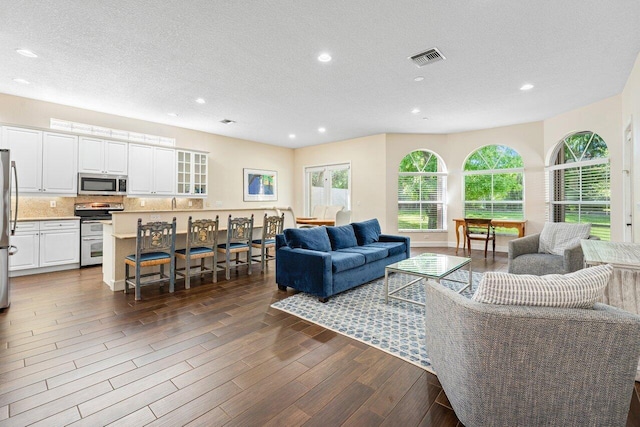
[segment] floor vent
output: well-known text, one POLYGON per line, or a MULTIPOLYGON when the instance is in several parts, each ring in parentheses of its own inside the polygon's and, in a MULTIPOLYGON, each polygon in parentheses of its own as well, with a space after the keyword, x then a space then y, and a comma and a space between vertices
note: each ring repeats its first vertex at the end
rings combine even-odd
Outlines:
POLYGON ((408 58, 415 63, 417 67, 422 67, 428 64, 442 60, 446 59, 437 48, 431 48, 426 51, 416 54, 408 58))

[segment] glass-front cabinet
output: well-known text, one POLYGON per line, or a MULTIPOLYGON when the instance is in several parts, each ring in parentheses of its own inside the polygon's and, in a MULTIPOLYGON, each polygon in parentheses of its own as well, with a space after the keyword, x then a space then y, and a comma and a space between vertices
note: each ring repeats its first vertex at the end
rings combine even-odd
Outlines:
POLYGON ((207 196, 207 162, 208 158, 206 153, 177 150, 177 189, 176 191, 178 195, 193 196, 207 196))

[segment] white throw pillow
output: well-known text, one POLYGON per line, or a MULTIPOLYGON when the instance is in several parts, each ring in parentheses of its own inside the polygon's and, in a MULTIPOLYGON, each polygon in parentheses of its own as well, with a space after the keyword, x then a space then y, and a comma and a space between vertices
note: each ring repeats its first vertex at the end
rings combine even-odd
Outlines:
POLYGON ((529 275, 520 275, 497 272, 486 272, 472 298, 478 302, 494 304, 556 307, 575 308, 591 308, 602 297, 613 270, 612 266, 607 264, 588 268, 564 275, 554 274, 541 276, 529 275))
POLYGON ((591 223, 578 224, 558 222, 560 223, 546 222, 540 235, 538 253, 548 253, 563 256, 565 249, 573 247, 579 244, 580 240, 589 238, 591 223))

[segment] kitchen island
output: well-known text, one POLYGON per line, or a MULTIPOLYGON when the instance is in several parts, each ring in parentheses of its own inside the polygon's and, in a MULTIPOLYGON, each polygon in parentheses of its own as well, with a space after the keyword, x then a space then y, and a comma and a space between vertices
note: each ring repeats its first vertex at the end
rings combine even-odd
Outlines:
MULTIPOLYGON (((194 220, 201 219, 215 219, 216 214, 219 218, 219 242, 222 243, 226 237, 226 229, 228 216, 239 217, 248 217, 254 214, 254 238, 260 238, 262 223, 265 212, 271 215, 276 215, 276 208, 261 207, 259 208, 224 209, 189 209, 167 210, 147 210, 112 212, 112 220, 103 222, 103 281, 114 291, 124 290, 125 269, 124 260, 126 256, 135 253, 137 222, 139 218, 145 223, 153 221, 164 221, 171 222, 175 216, 177 232, 176 243, 176 249, 185 248, 188 219, 190 215, 194 220)), ((292 217, 289 208, 277 208, 285 213, 285 228, 289 226, 287 219, 292 217)))

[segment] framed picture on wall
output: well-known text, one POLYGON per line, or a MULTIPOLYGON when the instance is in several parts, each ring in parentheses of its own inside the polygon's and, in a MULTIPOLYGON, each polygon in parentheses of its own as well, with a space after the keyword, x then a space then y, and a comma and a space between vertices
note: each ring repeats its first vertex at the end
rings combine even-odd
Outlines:
POLYGON ((244 201, 277 201, 277 171, 244 168, 244 201))

